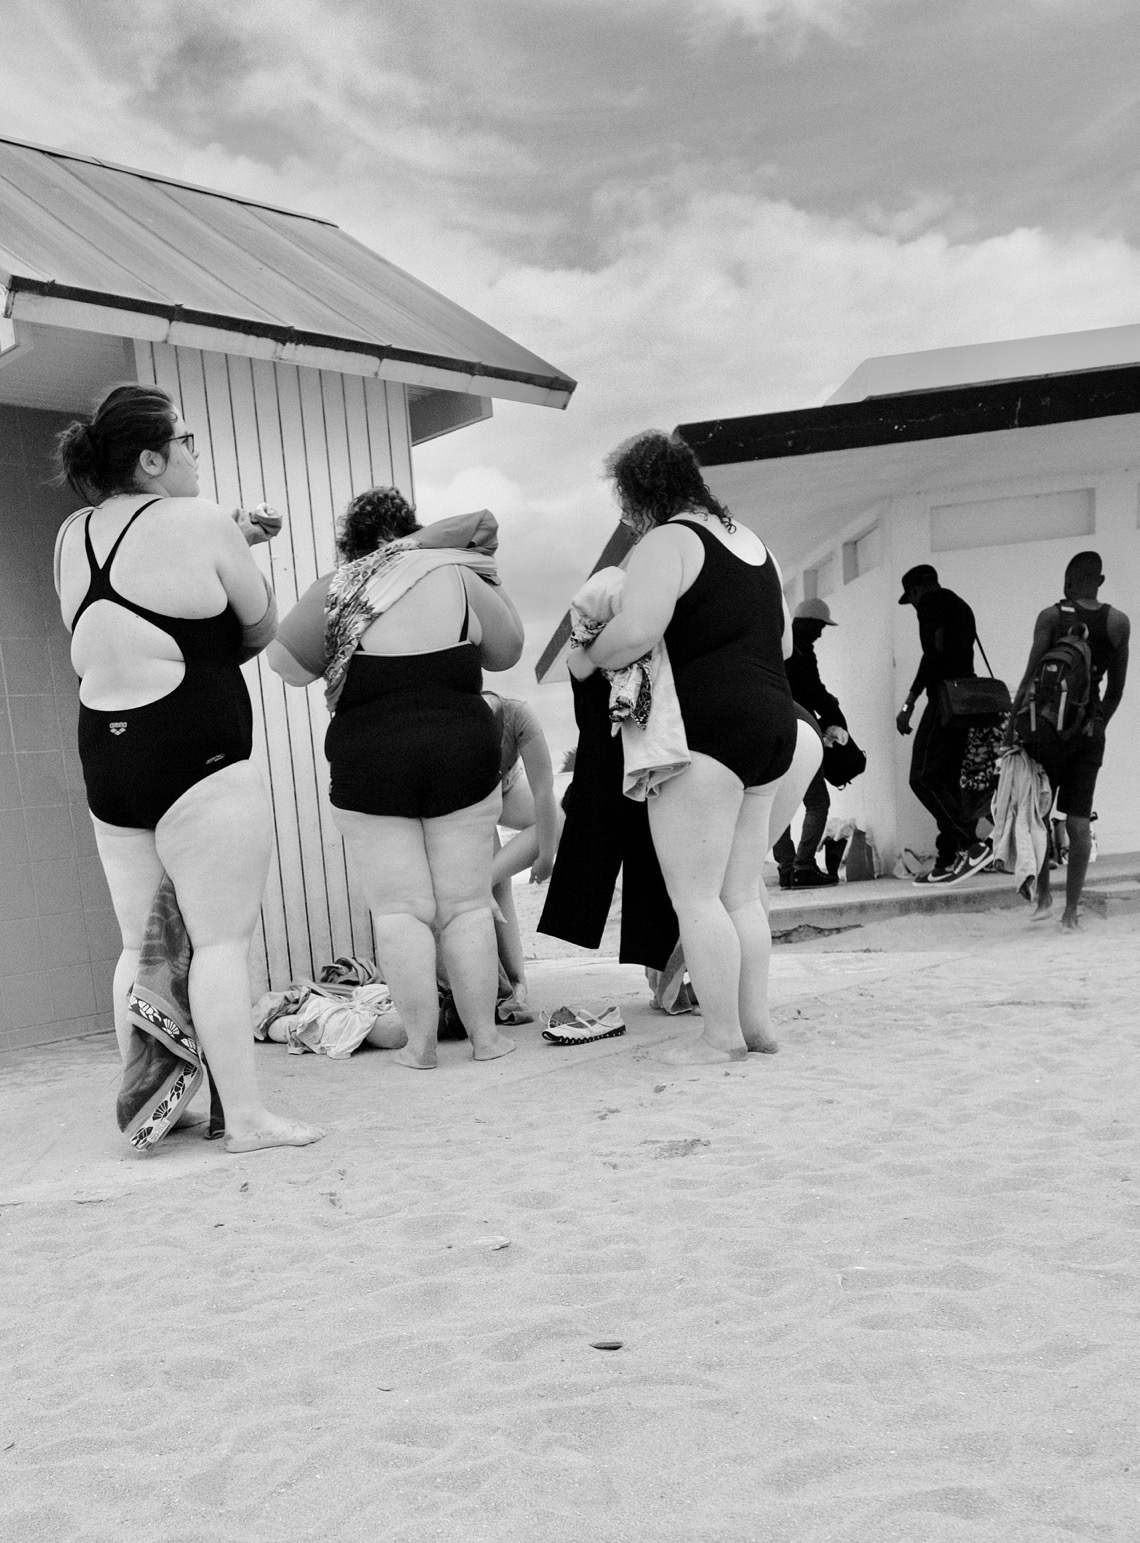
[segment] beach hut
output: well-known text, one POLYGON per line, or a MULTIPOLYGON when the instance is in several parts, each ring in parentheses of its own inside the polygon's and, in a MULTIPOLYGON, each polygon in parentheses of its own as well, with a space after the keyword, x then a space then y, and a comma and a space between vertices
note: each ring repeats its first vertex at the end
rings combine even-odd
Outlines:
MULTIPOLYGON (((267 501, 287 515, 284 534, 256 551, 284 608, 333 560, 334 519, 355 489, 388 482, 413 497, 413 446, 489 416, 493 397, 565 408, 575 383, 551 365, 354 240, 329 221, 61 151, 0 139, 0 643, 5 701, 0 727, 0 1049, 68 1037, 109 1027, 111 973, 119 939, 90 830, 74 743, 77 694, 49 571, 55 532, 76 499, 49 484, 54 434, 116 381, 157 382, 171 393, 197 436, 203 493, 227 506, 267 501)), ((277 845, 253 960, 256 982, 279 986, 342 953, 373 954, 368 914, 348 881, 342 845, 328 818, 322 744, 326 718, 320 692, 290 692, 258 662, 246 667, 255 709, 257 749, 272 790, 277 845)))
MULTIPOLYGON (((969 601, 994 672, 1014 687, 1024 671, 1037 612, 1061 597, 1064 566, 1078 550, 1099 550, 1107 577, 1101 596, 1135 614, 1140 580, 1140 325, 868 359, 822 407, 685 424, 677 431, 693 446, 714 493, 770 544, 782 566, 790 605, 812 596, 826 599, 836 623, 817 648, 824 680, 840 699, 869 763, 865 775, 833 799, 833 814, 854 819, 870 834, 880 871, 890 871, 904 849, 932 853, 934 824, 908 789, 911 740, 898 736, 893 723, 917 668, 920 650, 915 612, 897 604, 902 572, 923 561, 935 564, 942 582, 969 601)), ((1140 689, 1133 681, 1109 731, 1107 757, 1097 788, 1098 844, 1103 853, 1140 850, 1136 768, 1140 758, 1140 689)), ((556 673, 565 643, 565 625, 552 639, 538 668, 548 679, 556 673)), ((629 540, 619 530, 603 560, 618 561, 629 540)))

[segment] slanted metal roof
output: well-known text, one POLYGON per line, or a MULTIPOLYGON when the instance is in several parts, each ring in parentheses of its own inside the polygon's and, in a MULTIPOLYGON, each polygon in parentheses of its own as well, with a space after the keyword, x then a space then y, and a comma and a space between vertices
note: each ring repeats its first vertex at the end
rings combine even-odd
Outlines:
POLYGON ((545 361, 325 220, 69 153, 0 138, 0 280, 8 286, 7 314, 74 325, 74 316, 86 315, 92 331, 100 320, 91 307, 106 309, 106 331, 174 341, 170 327, 216 330, 231 339, 214 346, 236 352, 232 339, 249 338, 248 352, 265 353, 264 340, 294 359, 305 348, 358 357, 357 370, 454 390, 472 390, 565 406, 576 382, 545 361))

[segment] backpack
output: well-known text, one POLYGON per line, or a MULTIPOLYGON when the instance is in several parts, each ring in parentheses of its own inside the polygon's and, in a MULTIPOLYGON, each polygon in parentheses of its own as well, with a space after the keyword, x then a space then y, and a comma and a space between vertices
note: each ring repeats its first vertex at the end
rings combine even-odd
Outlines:
POLYGON ((1016 731, 1019 742, 1032 757, 1064 746, 1073 740, 1086 723, 1092 694, 1092 658, 1087 626, 1079 620, 1076 606, 1061 601, 1056 606, 1060 620, 1069 625, 1039 660, 1016 712, 1016 731))

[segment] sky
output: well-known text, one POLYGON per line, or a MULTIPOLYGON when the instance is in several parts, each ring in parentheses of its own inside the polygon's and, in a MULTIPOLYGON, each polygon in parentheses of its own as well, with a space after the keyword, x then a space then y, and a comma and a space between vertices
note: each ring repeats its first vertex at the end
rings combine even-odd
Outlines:
POLYGON ((613 527, 616 511, 600 470, 605 452, 638 428, 819 404, 866 356, 1135 322, 1140 318, 1140 5, 1128 0, 7 0, 0 57, 0 133, 139 167, 325 216, 580 381, 566 412, 502 401, 491 420, 422 447, 416 453, 416 494, 421 519, 490 506, 502 523, 501 569, 529 627, 524 661, 499 684, 537 704, 556 755, 574 742, 567 687, 534 687, 532 664, 613 527))

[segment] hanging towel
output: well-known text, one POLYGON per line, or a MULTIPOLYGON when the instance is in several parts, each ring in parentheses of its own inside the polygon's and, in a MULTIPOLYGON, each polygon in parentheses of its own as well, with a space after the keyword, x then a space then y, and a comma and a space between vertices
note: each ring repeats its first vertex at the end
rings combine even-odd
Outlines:
MULTIPOLYGON (((602 672, 610 682, 610 717, 622 739, 624 767, 623 794, 636 802, 656 794, 662 784, 692 764, 670 662, 663 641, 659 641, 649 653, 621 669, 602 672)), ((626 574, 618 567, 599 569, 577 592, 571 602, 571 644, 586 647, 619 609, 626 574)))
POLYGON ((1045 771, 1020 748, 1009 752, 1002 759, 997 789, 992 803, 993 835, 993 856, 1014 872, 1017 886, 1029 899, 1033 898, 1037 880, 1048 855, 1048 817, 1052 802, 1052 791, 1045 771))
MULTIPOLYGON (((170 876, 164 875, 152 902, 140 955, 139 969, 127 1000, 132 1035, 116 1108, 119 1127, 135 1150, 146 1151, 156 1145, 172 1128, 204 1080, 206 1065, 193 1027, 188 994, 188 978, 192 949, 170 876)), ((209 1138, 224 1134, 224 1115, 216 1091, 212 1089, 209 1138)))

